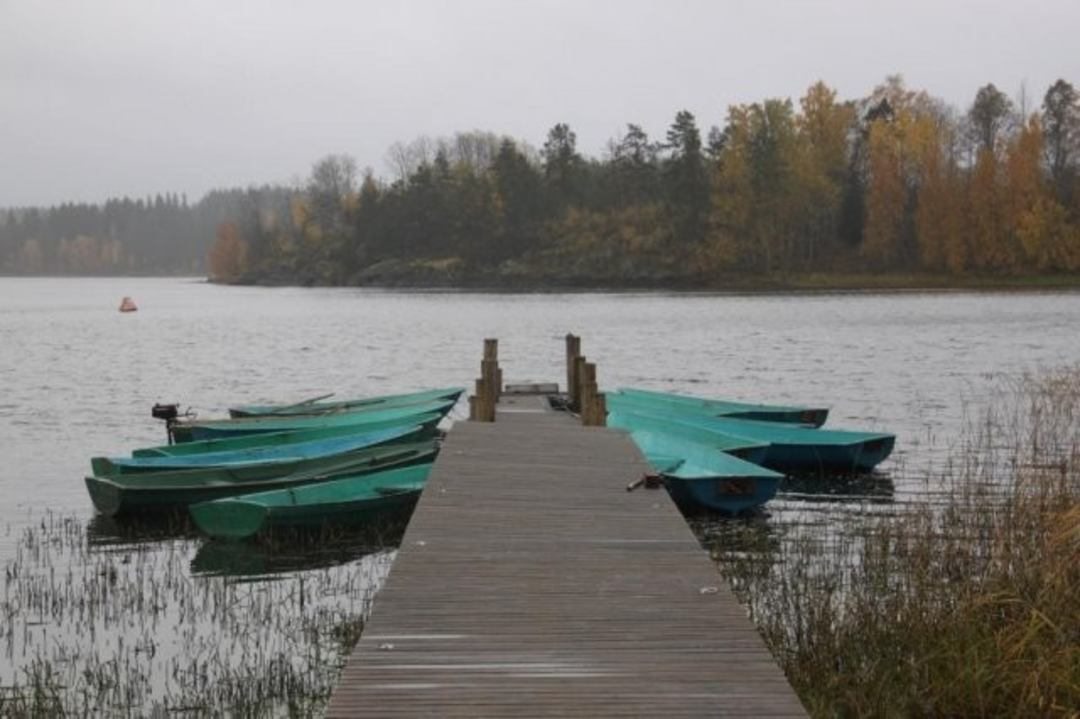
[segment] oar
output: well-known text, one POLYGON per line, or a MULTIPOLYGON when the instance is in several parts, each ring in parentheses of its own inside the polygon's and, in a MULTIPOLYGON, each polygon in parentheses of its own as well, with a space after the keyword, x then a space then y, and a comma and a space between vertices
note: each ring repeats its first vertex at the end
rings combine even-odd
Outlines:
POLYGON ((334 396, 334 391, 326 394, 314 397, 289 405, 283 406, 274 411, 282 411, 305 406, 334 396))
POLYGON ((631 492, 641 487, 649 489, 654 489, 658 488, 665 482, 662 474, 643 473, 641 477, 626 485, 626 491, 631 492))

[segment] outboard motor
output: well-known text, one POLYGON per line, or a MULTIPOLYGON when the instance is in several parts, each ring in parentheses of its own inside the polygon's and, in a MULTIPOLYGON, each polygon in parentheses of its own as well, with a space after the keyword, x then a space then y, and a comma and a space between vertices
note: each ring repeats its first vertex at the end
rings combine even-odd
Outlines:
POLYGON ((168 422, 176 420, 179 415, 179 404, 167 404, 155 403, 151 410, 152 417, 168 422))
POLYGON ((167 404, 155 403, 152 408, 151 413, 152 417, 165 421, 169 444, 174 444, 173 428, 180 414, 178 404, 167 404))

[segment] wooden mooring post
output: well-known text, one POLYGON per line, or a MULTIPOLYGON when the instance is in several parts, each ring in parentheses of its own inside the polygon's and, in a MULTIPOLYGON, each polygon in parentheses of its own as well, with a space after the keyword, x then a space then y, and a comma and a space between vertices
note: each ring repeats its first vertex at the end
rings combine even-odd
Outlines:
POLYGON ((575 403, 577 383, 577 360, 581 353, 581 338, 570 333, 566 334, 566 367, 567 379, 566 386, 567 400, 571 408, 576 407, 575 403))
POLYGON ((568 403, 571 410, 579 413, 584 426, 606 426, 606 400, 603 394, 599 392, 596 377, 596 365, 587 361, 586 357, 581 354, 581 338, 571 334, 566 335, 567 389, 568 403))
POLYGON ((607 414, 605 393, 594 392, 591 403, 589 408, 588 419, 583 422, 588 426, 597 426, 601 427, 606 426, 606 420, 607 414))
POLYGON ((585 356, 578 354, 574 359, 574 384, 571 389, 570 400, 570 409, 575 412, 580 412, 582 405, 582 393, 584 380, 585 366, 587 360, 585 356))
POLYGON ((502 378, 502 371, 498 364, 498 340, 493 338, 485 338, 484 343, 483 358, 481 362, 481 376, 475 381, 475 394, 469 398, 470 412, 470 420, 484 422, 494 422, 496 413, 495 407, 501 394, 502 378))
POLYGON ((603 395, 599 392, 596 377, 596 364, 591 362, 586 362, 582 364, 584 373, 581 388, 581 404, 580 413, 583 425, 588 426, 606 426, 606 401, 603 395))

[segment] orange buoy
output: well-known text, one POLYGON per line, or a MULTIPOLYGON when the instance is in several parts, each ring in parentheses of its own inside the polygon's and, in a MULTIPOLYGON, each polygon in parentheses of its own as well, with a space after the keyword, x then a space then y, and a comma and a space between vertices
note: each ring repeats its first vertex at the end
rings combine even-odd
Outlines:
POLYGON ((125 296, 123 298, 119 308, 119 312, 132 312, 137 311, 137 307, 131 297, 125 296))

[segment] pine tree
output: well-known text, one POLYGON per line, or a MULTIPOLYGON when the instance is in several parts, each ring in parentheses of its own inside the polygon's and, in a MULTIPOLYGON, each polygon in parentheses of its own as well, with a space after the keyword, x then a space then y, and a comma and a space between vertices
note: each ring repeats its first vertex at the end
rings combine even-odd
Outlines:
POLYGON ((673 215, 676 232, 676 241, 685 246, 700 242, 704 236, 709 200, 709 188, 702 150, 701 136, 692 113, 685 110, 676 113, 675 120, 668 130, 666 148, 670 153, 666 163, 665 177, 668 191, 668 203, 673 215))

